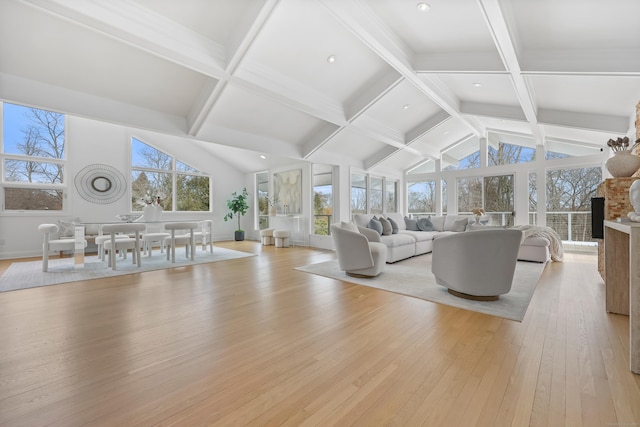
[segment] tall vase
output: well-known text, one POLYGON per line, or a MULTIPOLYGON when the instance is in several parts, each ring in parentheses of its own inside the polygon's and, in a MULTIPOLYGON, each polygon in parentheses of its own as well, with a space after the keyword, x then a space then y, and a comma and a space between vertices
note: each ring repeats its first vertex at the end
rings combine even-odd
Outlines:
POLYGON ((606 167, 613 177, 631 177, 640 167, 640 157, 630 152, 630 150, 614 151, 614 155, 607 160, 605 164, 606 167))
POLYGON ((160 205, 148 204, 143 208, 143 216, 144 214, 143 220, 146 222, 152 222, 159 221, 162 213, 163 209, 160 205))

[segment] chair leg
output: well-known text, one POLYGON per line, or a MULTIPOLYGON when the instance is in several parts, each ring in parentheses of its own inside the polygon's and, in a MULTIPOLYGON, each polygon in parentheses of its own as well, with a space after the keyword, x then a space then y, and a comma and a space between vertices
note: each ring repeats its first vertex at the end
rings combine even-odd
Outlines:
POLYGON ((48 256, 48 251, 44 250, 43 252, 42 265, 42 270, 43 272, 47 272, 48 270, 48 260, 49 254, 48 256))

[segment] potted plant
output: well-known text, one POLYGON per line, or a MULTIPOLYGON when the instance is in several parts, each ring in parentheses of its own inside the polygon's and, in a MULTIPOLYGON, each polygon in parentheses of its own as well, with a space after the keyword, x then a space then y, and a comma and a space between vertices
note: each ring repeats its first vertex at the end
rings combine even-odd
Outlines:
POLYGON ((241 216, 245 215, 249 207, 247 201, 249 195, 245 187, 239 195, 236 191, 232 193, 232 198, 227 200, 227 206, 230 211, 224 217, 224 221, 232 220, 235 215, 238 221, 238 228, 235 232, 235 240, 240 241, 244 240, 244 230, 241 229, 240 222, 241 216))

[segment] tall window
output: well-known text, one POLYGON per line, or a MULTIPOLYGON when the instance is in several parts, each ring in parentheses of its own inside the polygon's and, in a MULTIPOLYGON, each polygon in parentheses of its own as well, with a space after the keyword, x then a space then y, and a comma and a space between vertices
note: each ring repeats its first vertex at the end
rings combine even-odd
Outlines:
POLYGON ((383 211, 383 179, 380 177, 370 177, 370 184, 369 201, 370 213, 377 214, 381 214, 383 211))
POLYGON ((146 203, 158 202, 165 211, 210 211, 210 178, 196 169, 133 137, 132 142, 131 195, 131 211, 141 211, 146 203))
POLYGON ((351 176, 351 210, 352 214, 361 213, 369 213, 378 214, 397 211, 397 181, 391 180, 381 177, 371 176, 367 174, 353 173, 351 176))
POLYGON ((357 174, 355 173, 351 175, 351 208, 352 214, 361 213, 367 213, 367 176, 363 174, 357 174))
POLYGON ((436 203, 436 180, 426 180, 419 182, 413 182, 408 185, 408 213, 414 216, 427 215, 434 215, 436 211, 435 209, 436 203))
POLYGON ((534 171, 529 174, 529 224, 534 225, 538 224, 537 223, 537 175, 534 171))
POLYGON ((387 180, 385 184, 385 190, 384 211, 388 213, 393 213, 397 212, 398 207, 397 202, 397 198, 398 182, 394 180, 387 180))
POLYGON ((3 103, 3 140, 2 160, 4 164, 3 187, 4 201, 3 205, 5 211, 59 211, 63 209, 64 191, 63 184, 67 183, 64 175, 65 159, 65 116, 60 113, 5 103, 3 103))
POLYGON ((313 233, 317 235, 330 235, 330 225, 333 221, 333 167, 329 165, 313 164, 312 167, 313 182, 314 210, 314 224, 313 233))
POLYGON ((514 220, 513 216, 514 202, 514 175, 503 175, 499 176, 488 176, 482 177, 460 178, 457 180, 458 188, 458 213, 470 213, 474 207, 483 207, 486 213, 490 218, 492 223, 502 225, 513 225, 514 220))
POLYGON ((269 227, 269 212, 270 208, 269 197, 269 173, 267 172, 256 173, 256 188, 255 195, 256 217, 258 220, 258 229, 261 230, 269 227))
POLYGON ((563 240, 574 241, 591 241, 591 198, 595 197, 598 184, 602 181, 601 167, 591 167, 589 168, 562 169, 548 170, 546 176, 547 225, 553 228, 563 240))

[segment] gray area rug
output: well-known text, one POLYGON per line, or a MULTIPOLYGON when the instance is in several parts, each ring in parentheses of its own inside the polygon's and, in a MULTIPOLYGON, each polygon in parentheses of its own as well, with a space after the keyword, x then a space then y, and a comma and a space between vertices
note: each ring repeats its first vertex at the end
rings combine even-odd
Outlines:
POLYGON ((546 264, 518 261, 511 290, 508 294, 500 296, 499 301, 478 301, 468 300, 454 296, 448 293, 446 288, 435 283, 435 278, 431 272, 431 253, 393 264, 387 264, 383 273, 374 278, 355 278, 348 276, 339 269, 337 259, 296 268, 301 271, 361 285, 397 293, 429 301, 518 321, 522 321, 541 274, 546 264))
POLYGON ((0 279, 0 292, 79 281, 137 273, 148 271, 221 261, 254 256, 255 254, 247 253, 214 246, 213 254, 197 249, 194 262, 184 256, 184 250, 176 251, 176 262, 167 261, 165 255, 156 250, 153 256, 149 257, 143 255, 141 259, 141 268, 131 262, 131 253, 126 260, 122 259, 117 259, 117 271, 107 267, 106 261, 99 260, 97 256, 85 256, 85 266, 81 269, 74 269, 74 258, 49 259, 49 272, 42 272, 42 261, 16 262, 12 263, 0 279))

